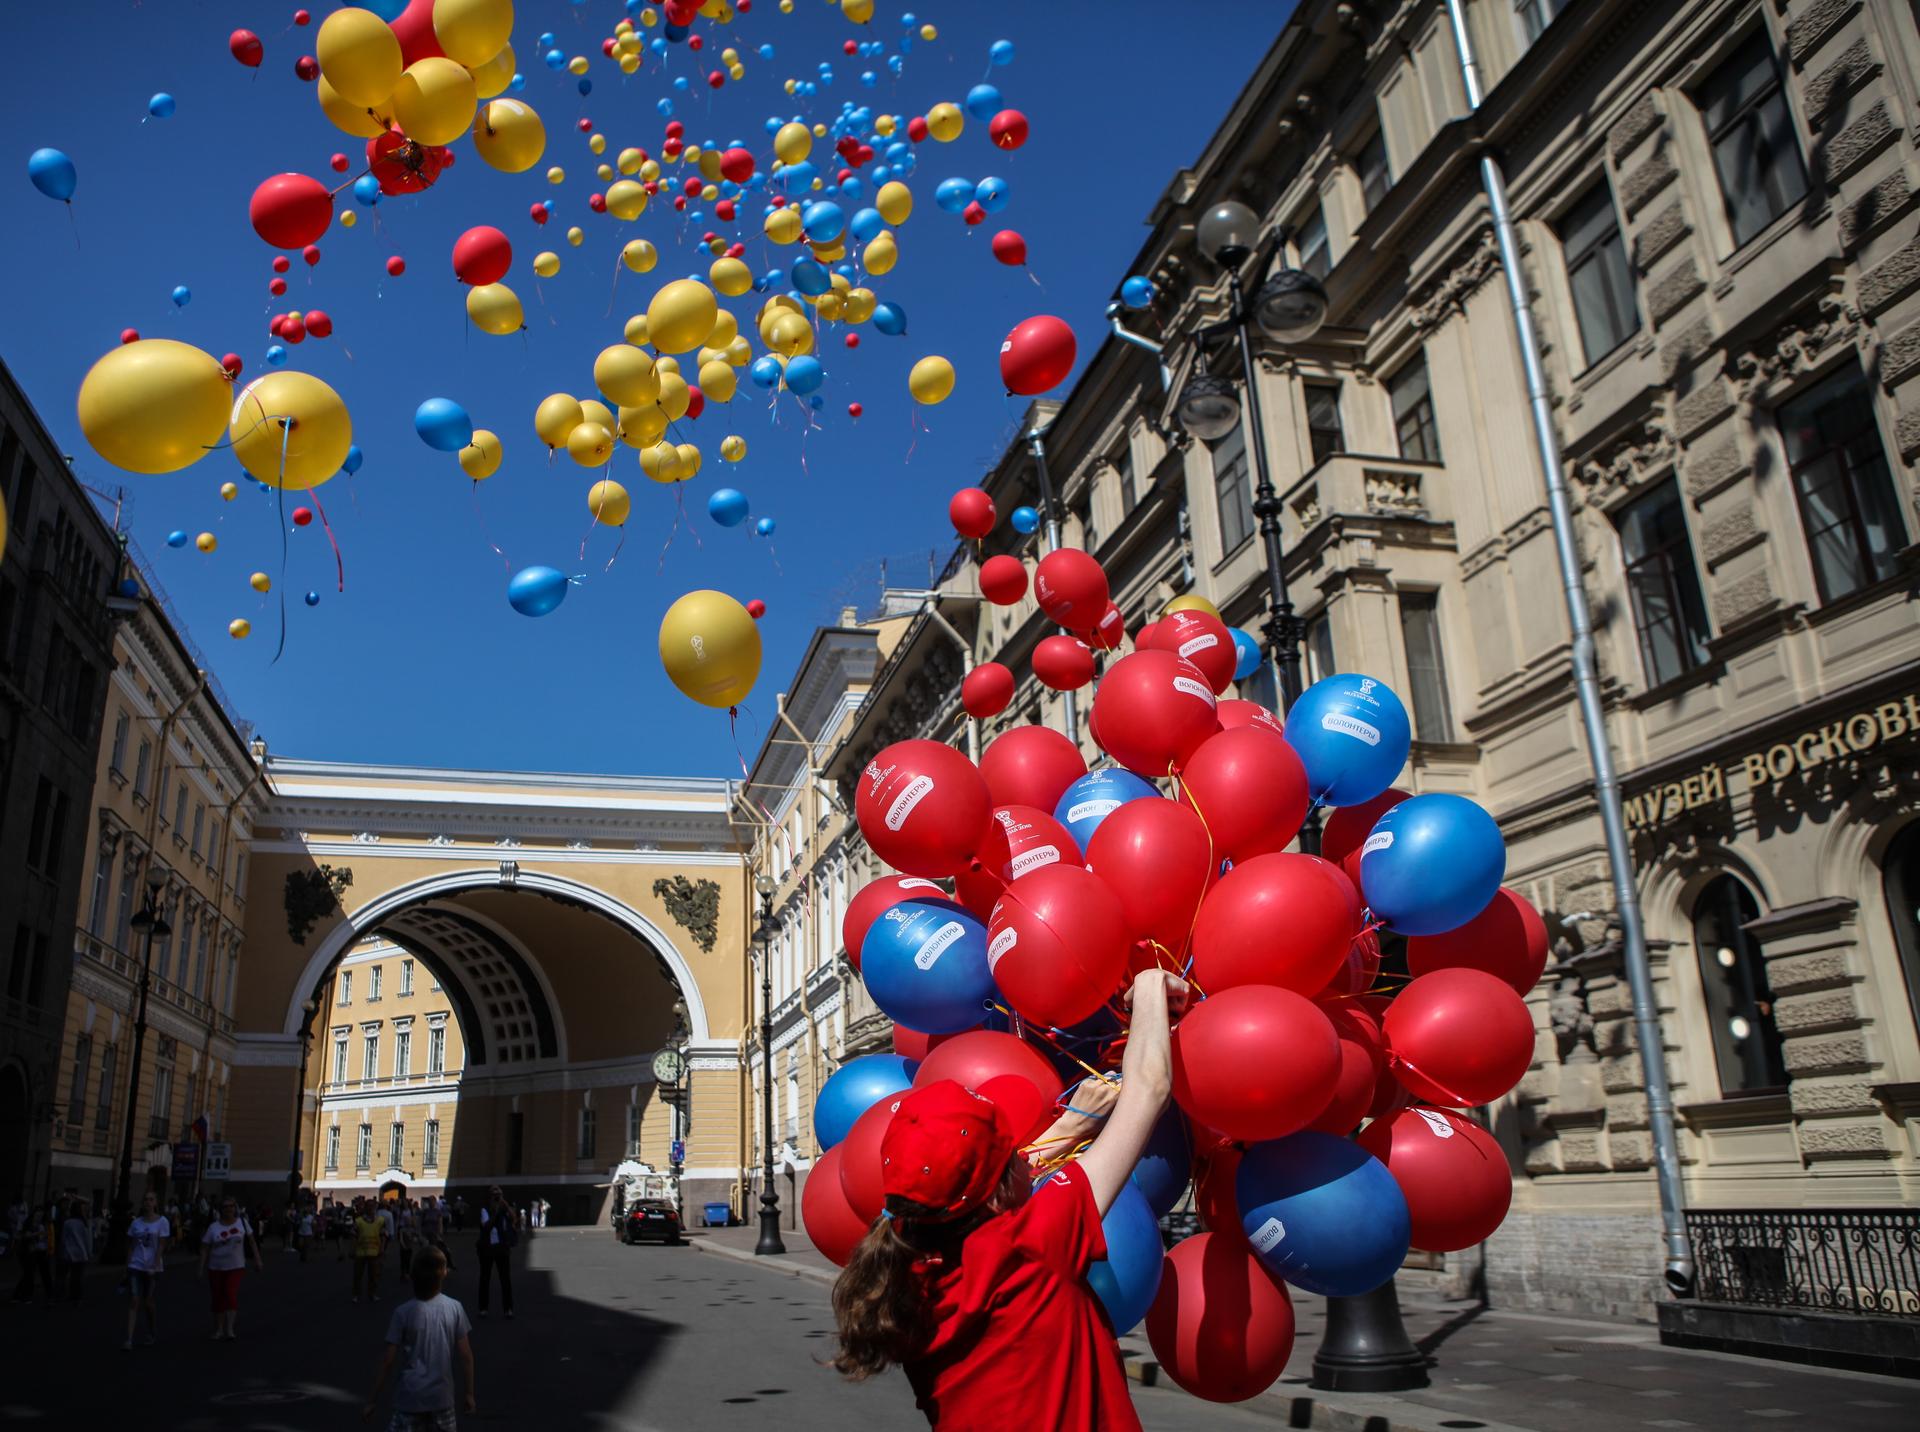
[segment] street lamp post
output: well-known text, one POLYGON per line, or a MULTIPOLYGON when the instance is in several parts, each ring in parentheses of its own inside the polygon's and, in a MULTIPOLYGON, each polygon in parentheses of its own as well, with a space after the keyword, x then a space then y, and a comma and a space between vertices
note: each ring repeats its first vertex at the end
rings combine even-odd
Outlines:
POLYGON ((760 948, 763 1005, 761 1023, 763 1143, 762 1192, 760 1197, 759 1234, 755 1249, 756 1255, 780 1255, 786 1252, 779 1225, 780 1215, 778 1195, 774 1184, 775 1172, 773 1149, 774 1121, 772 1039, 772 996, 770 958, 773 880, 763 874, 754 883, 759 900, 756 940, 760 948))
POLYGON ((150 868, 146 880, 147 891, 142 909, 131 918, 132 928, 144 931, 145 938, 133 1031, 132 1055, 123 1123, 121 1151, 106 1260, 123 1264, 127 1255, 127 1235, 132 1213, 131 1186, 131 1165, 141 1066, 146 1029, 154 940, 171 935, 171 928, 160 913, 159 903, 166 876, 150 868))
POLYGON ((676 999, 673 1004, 674 1030, 668 1041, 676 1056, 673 1065, 675 1075, 668 1095, 672 1116, 670 1121, 669 1170, 674 1196, 675 1210, 685 1225, 685 1211, 681 1188, 683 1142, 688 1126, 684 1106, 690 1092, 684 1060, 684 1052, 687 1041, 685 1018, 687 1010, 684 1000, 676 999))
POLYGON ((301 1056, 295 1092, 291 1148, 288 1177, 288 1204, 297 1204, 299 1189, 302 1183, 303 1143, 306 1085, 313 1032, 312 1025, 318 1006, 316 999, 310 998, 303 1003, 303 1021, 300 1032, 301 1056))

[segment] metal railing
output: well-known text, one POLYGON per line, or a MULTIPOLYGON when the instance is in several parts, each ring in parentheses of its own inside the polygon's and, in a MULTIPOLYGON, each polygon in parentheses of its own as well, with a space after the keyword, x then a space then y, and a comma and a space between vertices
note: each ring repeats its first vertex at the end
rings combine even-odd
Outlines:
MULTIPOLYGON (((217 1010, 208 1002, 156 974, 150 979, 149 996, 151 1000, 173 1005, 198 1022, 221 1033, 232 1034, 235 1028, 233 1017, 217 1010)), ((140 975, 140 961, 82 929, 76 930, 76 952, 89 957, 128 982, 130 986, 137 986, 140 975)))
POLYGON ((1920 1318, 1920 1209, 1805 1209, 1801 1210, 1688 1210, 1685 1218, 1696 1269, 1695 1297, 1705 1302, 1861 1315, 1920 1318))

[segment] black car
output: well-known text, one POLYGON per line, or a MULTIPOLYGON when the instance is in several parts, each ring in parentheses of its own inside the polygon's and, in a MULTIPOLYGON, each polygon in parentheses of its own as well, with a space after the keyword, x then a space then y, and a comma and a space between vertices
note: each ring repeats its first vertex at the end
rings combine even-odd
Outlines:
POLYGON ((677 1246, 682 1240, 680 1218, 672 1205, 663 1201, 647 1199, 636 1202, 625 1214, 620 1224, 620 1237, 624 1243, 659 1242, 677 1246))

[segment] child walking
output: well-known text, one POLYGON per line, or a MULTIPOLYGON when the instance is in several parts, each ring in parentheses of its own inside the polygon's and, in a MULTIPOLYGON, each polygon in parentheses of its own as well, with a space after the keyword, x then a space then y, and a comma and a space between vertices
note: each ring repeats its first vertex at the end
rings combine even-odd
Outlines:
POLYGON ((1138 1432, 1114 1335, 1085 1276, 1090 1263, 1107 1255, 1101 1222, 1141 1155, 1170 1091, 1169 1009, 1184 1005, 1186 985, 1155 969, 1141 973, 1131 988, 1132 1021, 1123 1059, 1119 1097, 1090 1148, 1034 1187, 1014 1129, 993 1103, 945 1079, 904 1096, 882 1142, 886 1212, 856 1249, 833 1291, 840 1346, 833 1364, 849 1378, 862 1380, 900 1363, 930 1424, 947 1432, 1000 1432, 1013 1409, 1059 1432, 1138 1432))
POLYGON ((453 1363, 457 1354, 466 1391, 461 1405, 468 1414, 476 1411, 475 1366, 470 1343, 470 1324, 464 1306, 441 1291, 446 1278, 447 1262, 438 1249, 426 1248, 414 1253, 410 1274, 415 1297, 397 1307, 390 1321, 374 1388, 362 1410, 363 1419, 372 1419, 391 1375, 398 1369, 389 1432, 456 1432, 453 1363))

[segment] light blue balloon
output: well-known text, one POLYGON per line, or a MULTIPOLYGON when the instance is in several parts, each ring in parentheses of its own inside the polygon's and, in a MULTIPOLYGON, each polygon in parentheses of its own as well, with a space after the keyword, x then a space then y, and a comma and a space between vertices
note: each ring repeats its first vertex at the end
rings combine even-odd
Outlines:
POLYGON ((764 537, 772 535, 776 529, 775 519, 769 517, 762 517, 756 522, 755 529, 757 534, 764 537))
POLYGON ((176 529, 167 535, 166 544, 171 548, 183 548, 188 540, 188 534, 183 530, 176 529))
POLYGON ((1245 681, 1259 669, 1263 655, 1260 643, 1250 634, 1238 627, 1230 628, 1235 651, 1234 681, 1245 681))
POLYGON ((979 121, 988 121, 1004 107, 1001 92, 993 84, 981 83, 972 87, 966 96, 965 107, 969 115, 979 121))
POLYGON ((1154 785, 1133 773, 1117 767, 1108 767, 1092 771, 1074 780, 1062 794, 1053 812, 1054 818, 1067 828, 1084 854, 1095 831, 1112 811, 1133 800, 1147 798, 1164 798, 1154 785))
POLYGON ((1403 1194, 1385 1165, 1354 1143, 1334 1135, 1307 1131, 1283 1139, 1256 1143, 1246 1149, 1237 1172, 1235 1191, 1246 1237, 1267 1269, 1290 1284, 1327 1296, 1355 1296, 1374 1290, 1394 1276, 1410 1247, 1410 1217, 1403 1194))
POLYGON ((1124 305, 1131 309, 1143 309, 1150 306, 1155 296, 1155 291, 1151 280, 1141 275, 1132 275, 1125 280, 1121 288, 1121 298, 1124 305))
POLYGON ((277 368, 284 365, 288 359, 287 349, 282 344, 273 344, 268 347, 265 354, 265 361, 268 366, 277 368))
POLYGON ((382 196, 378 179, 370 173, 356 179, 353 186, 354 197, 362 206, 371 207, 379 203, 382 196))
POLYGON ((1436 935, 1458 928, 1483 911, 1497 893, 1507 865, 1504 841, 1492 816, 1473 800, 1446 792, 1412 796, 1381 816, 1362 845, 1361 876, 1368 905, 1395 932, 1411 936, 1436 935))
POLYGON ((465 409, 454 400, 443 398, 431 398, 418 405, 414 418, 415 431, 429 447, 445 452, 457 452, 471 444, 473 436, 472 421, 465 409))
POLYGON ((310 607, 314 607, 318 605, 320 601, 320 596, 318 592, 310 590, 305 595, 304 600, 306 605, 310 607))
POLYGON ((991 63, 998 66, 1010 65, 1015 57, 1015 47, 1012 41, 1002 39, 994 42, 989 49, 989 58, 991 63))
POLYGON ((191 300, 192 295, 188 285, 175 285, 171 292, 171 299, 177 307, 185 307, 191 300))
POLYGON ((907 317, 902 307, 890 301, 883 301, 876 305, 871 320, 876 330, 888 336, 900 336, 905 334, 907 326, 907 317))
POLYGON ((1039 514, 1035 508, 1023 505, 1015 508, 1010 515, 1010 521, 1015 530, 1024 535, 1029 535, 1036 531, 1040 523, 1039 514))
POLYGON ((77 173, 73 161, 62 151, 52 148, 39 148, 30 155, 28 163, 29 178, 36 188, 46 196, 61 201, 70 200, 77 186, 77 173))
POLYGON ((177 104, 174 96, 166 92, 158 92, 151 97, 148 107, 149 117, 162 119, 170 117, 176 112, 177 104))
POLYGON ((550 566, 528 566, 514 575, 509 583, 508 598, 510 605, 523 616, 536 617, 547 615, 560 606, 566 596, 569 584, 564 574, 550 566))
POLYGON ((709 515, 718 525, 729 528, 739 525, 749 515, 749 503, 746 495, 733 488, 720 488, 711 494, 708 501, 709 515))
POLYGON ((993 175, 981 180, 975 187, 973 197, 988 213, 1003 212, 1010 200, 1010 186, 1005 179, 993 175))
POLYGON ((803 257, 794 261, 791 271, 792 283, 803 295, 820 296, 832 288, 831 275, 824 265, 809 257, 803 257))
POLYGON ((552 31, 542 33, 537 42, 539 48, 543 51, 557 46, 557 35, 552 31))
POLYGON ((511 78, 508 87, 510 92, 523 92, 527 82, 524 74, 516 71, 511 78))
POLYGON ((975 187, 974 182, 958 177, 951 177, 940 182, 935 189, 935 202, 940 209, 950 214, 960 214, 973 199, 975 187))
POLYGON ((868 87, 876 87, 878 82, 878 75, 873 70, 866 70, 861 72, 859 80, 862 85, 868 87))
POLYGON ((813 1113, 813 1128, 822 1151, 843 1142, 857 1117, 881 1100, 910 1088, 919 1063, 896 1054, 878 1053, 853 1058, 839 1067, 820 1089, 813 1113))
POLYGON ((862 945, 862 974, 871 998, 890 1019, 909 1028, 932 1034, 957 1033, 980 1024, 996 991, 988 966, 986 927, 979 919, 947 902, 908 900, 890 908, 870 927, 862 945))
POLYGON ((900 54, 888 57, 887 64, 890 72, 896 76, 902 75, 904 68, 904 62, 900 54))
POLYGON ((759 46, 758 53, 762 59, 770 60, 774 58, 775 54, 775 46, 770 43, 763 43, 759 46))
POLYGON ((1108 1256, 1090 1264, 1085 1278, 1106 1311, 1116 1336, 1128 1333, 1143 1319, 1157 1294, 1164 1266, 1164 1249, 1155 1215, 1142 1191, 1132 1183, 1123 1184, 1101 1222, 1108 1256))
POLYGON ((804 396, 817 390, 824 381, 824 368, 819 359, 809 354, 803 354, 790 358, 785 369, 785 383, 788 390, 804 396))
POLYGON ((342 464, 342 471, 349 475, 356 473, 364 463, 364 452, 356 445, 351 443, 342 464))
POLYGON ((782 364, 775 355, 767 354, 755 359, 748 369, 749 379, 755 386, 764 389, 771 389, 778 385, 782 376, 782 364))
POLYGON ((558 48, 546 50, 542 57, 548 68, 557 71, 564 69, 568 58, 558 48))
POLYGON ((1384 683, 1357 673, 1341 673, 1323 679, 1307 689, 1286 713, 1285 738, 1293 745, 1307 771, 1310 792, 1316 801, 1335 806, 1361 804, 1386 791, 1407 760, 1410 742, 1410 723, 1401 701, 1384 683))
POLYGON ((846 227, 845 213, 838 204, 828 201, 818 201, 806 205, 801 214, 802 228, 810 240, 817 243, 827 243, 839 237, 846 227))

